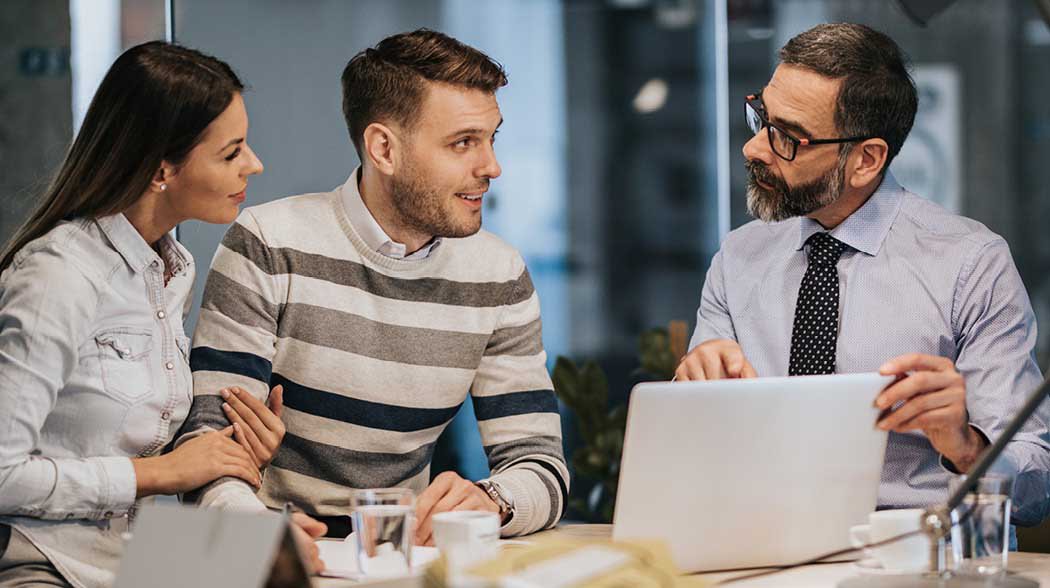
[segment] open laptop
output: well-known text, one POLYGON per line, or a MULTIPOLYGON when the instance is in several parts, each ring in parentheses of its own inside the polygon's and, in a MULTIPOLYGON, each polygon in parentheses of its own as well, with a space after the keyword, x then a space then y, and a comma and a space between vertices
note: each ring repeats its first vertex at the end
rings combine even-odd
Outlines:
POLYGON ((689 572, 786 564, 849 546, 848 527, 866 522, 867 515, 875 506, 888 433, 875 429, 878 410, 872 405, 876 395, 894 379, 877 373, 697 382, 642 383, 631 394, 613 529, 613 539, 656 538, 666 541, 679 568, 689 572))

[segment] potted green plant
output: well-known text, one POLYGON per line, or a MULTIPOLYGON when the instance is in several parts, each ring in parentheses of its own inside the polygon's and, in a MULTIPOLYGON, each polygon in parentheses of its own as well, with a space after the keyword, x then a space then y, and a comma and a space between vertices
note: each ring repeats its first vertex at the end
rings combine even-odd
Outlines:
MULTIPOLYGON (((557 396, 572 410, 583 444, 571 454, 571 463, 576 475, 594 481, 594 486, 585 498, 577 497, 570 499, 569 505, 589 522, 612 522, 626 422, 627 407, 624 403, 610 407, 608 380, 602 369, 593 361, 585 362, 581 368, 570 359, 559 355, 551 374, 557 396)), ((681 354, 676 352, 685 342, 673 344, 668 329, 656 328, 643 332, 639 339, 639 367, 633 374, 639 380, 670 380, 681 354)), ((684 325, 672 324, 670 332, 684 339, 684 325)))

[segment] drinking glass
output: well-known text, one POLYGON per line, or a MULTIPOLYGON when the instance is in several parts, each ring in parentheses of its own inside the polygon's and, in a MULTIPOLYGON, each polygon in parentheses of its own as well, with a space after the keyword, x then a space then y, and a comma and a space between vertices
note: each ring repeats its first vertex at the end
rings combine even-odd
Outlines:
MULTIPOLYGON (((951 533, 952 552, 956 570, 987 575, 999 574, 1007 569, 1009 537, 1012 481, 1010 477, 1001 475, 988 475, 980 479, 976 487, 967 495, 962 504, 952 512, 953 527, 951 533)), ((954 489, 965 480, 965 476, 959 476, 951 481, 950 488, 954 489)))
POLYGON ((354 490, 351 495, 351 514, 354 530, 358 568, 363 575, 371 577, 388 577, 408 575, 411 564, 411 546, 413 535, 415 500, 413 492, 406 488, 385 488, 379 489, 354 490))

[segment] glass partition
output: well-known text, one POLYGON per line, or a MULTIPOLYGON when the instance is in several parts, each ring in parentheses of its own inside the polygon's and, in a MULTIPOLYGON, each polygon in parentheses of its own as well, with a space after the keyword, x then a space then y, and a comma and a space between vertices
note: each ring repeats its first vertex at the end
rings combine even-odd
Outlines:
POLYGON ((0 241, 6 241, 22 223, 51 179, 81 121, 96 87, 111 63, 123 49, 147 40, 165 38, 165 0, 10 0, 0 5, 0 55, 6 65, 0 69, 0 132, 0 241))
MULTIPOLYGON (((297 193, 328 190, 344 182, 357 163, 342 117, 339 76, 348 58, 390 34, 425 27, 443 31, 488 53, 506 67, 511 83, 497 93, 504 119, 496 147, 503 171, 486 200, 484 227, 513 244, 524 256, 541 299, 545 345, 552 362, 557 355, 596 360, 608 371, 613 402, 623 402, 636 377, 638 334, 676 319, 689 321, 695 310, 705 269, 719 242, 717 59, 715 24, 717 2, 502 0, 480 3, 469 0, 319 0, 308 3, 249 0, 174 0, 176 40, 228 60, 251 88, 246 95, 253 147, 267 167, 265 173, 251 181, 249 205, 297 193)), ((474 478, 488 474, 468 402, 448 433, 456 442, 440 446, 435 469, 451 466, 474 478)), ((184 223, 179 236, 202 264, 211 257, 226 227, 184 223)), ((565 430, 572 446, 573 428, 567 419, 565 430)))

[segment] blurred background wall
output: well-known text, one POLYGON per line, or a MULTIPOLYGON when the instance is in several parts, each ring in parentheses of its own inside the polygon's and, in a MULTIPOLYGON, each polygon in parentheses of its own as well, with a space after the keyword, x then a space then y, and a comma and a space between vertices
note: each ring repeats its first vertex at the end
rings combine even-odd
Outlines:
MULTIPOLYGON (((613 402, 623 402, 637 377, 637 338, 642 331, 678 318, 692 323, 707 265, 726 231, 746 222, 742 146, 749 136, 743 117, 743 96, 763 87, 776 63, 776 50, 791 36, 819 22, 855 21, 890 33, 911 57, 921 96, 919 119, 893 170, 906 187, 985 224, 1008 240, 1042 325, 1050 324, 1050 236, 1044 225, 1050 209, 1050 186, 1044 173, 1050 157, 1050 31, 1030 0, 960 0, 920 25, 894 0, 304 0, 6 0, 0 7, 0 237, 6 240, 24 218, 55 170, 105 70, 121 50, 144 40, 170 38, 228 60, 250 87, 246 95, 252 144, 267 168, 249 186, 249 205, 297 193, 331 189, 344 181, 357 163, 341 114, 339 75, 350 56, 390 34, 422 27, 440 29, 483 50, 506 66, 511 83, 497 94, 505 119, 496 147, 504 170, 486 201, 485 226, 522 250, 541 296, 547 353, 597 361, 608 374, 613 402)), ((475 478, 486 473, 468 402, 443 441, 438 463, 475 478)), ((211 256, 226 227, 190 222, 177 232, 201 265, 196 303, 211 256)), ((1038 352, 1042 366, 1050 363, 1050 328, 1041 330, 1038 352)), ((578 441, 567 410, 564 421, 569 448, 578 441)), ((590 482, 576 479, 573 494, 586 495, 590 482)))

